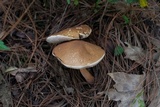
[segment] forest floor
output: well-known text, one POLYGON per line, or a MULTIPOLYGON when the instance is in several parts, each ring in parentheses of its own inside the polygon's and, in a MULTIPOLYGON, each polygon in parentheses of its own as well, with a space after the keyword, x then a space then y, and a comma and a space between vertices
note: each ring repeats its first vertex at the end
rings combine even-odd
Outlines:
MULTIPOLYGON (((17 0, 19 1, 11 0, 12 1, 4 0, 0 4, 0 40, 3 41, 6 46, 10 48, 8 51, 0 50, 0 73, 1 71, 0 80, 0 107, 9 107, 9 105, 16 107, 115 107, 119 104, 113 99, 109 99, 107 93, 112 88, 115 83, 108 73, 123 72, 128 74, 145 75, 143 86, 144 102, 146 106, 150 105, 154 98, 158 97, 159 81, 158 77, 159 67, 158 63, 160 54, 159 51, 160 41, 160 4, 156 1, 148 1, 148 7, 142 8, 137 2, 130 5, 124 2, 109 3, 104 0, 97 2, 94 0, 79 0, 79 4, 77 5, 72 2, 70 4, 65 0, 17 0), (94 84, 88 84, 78 70, 66 68, 52 55, 52 51, 55 46, 57 46, 46 42, 47 37, 57 32, 70 27, 82 25, 83 24, 87 24, 92 28, 92 32, 90 36, 83 40, 95 44, 103 48, 106 53, 102 61, 97 65, 88 69, 95 79, 94 84), (119 46, 119 48, 117 49, 126 50, 124 41, 145 51, 143 58, 144 58, 142 62, 136 59, 131 59, 131 55, 127 58, 124 52, 115 55, 115 48, 119 46)), ((136 51, 133 56, 141 53, 136 53, 137 51, 134 47, 132 51, 136 51)))

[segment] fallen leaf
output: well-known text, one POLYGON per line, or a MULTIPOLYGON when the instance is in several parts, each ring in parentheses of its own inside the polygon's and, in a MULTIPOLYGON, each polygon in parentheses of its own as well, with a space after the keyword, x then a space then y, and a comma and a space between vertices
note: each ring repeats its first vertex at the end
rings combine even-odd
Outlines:
POLYGON ((108 95, 109 99, 109 100, 120 101, 122 101, 118 103, 118 107, 140 107, 138 101, 141 100, 143 101, 143 95, 141 95, 138 99, 137 101, 136 99, 137 93, 140 93, 141 91, 141 90, 126 92, 119 92, 115 89, 109 89, 108 93, 105 93, 108 95))
POLYGON ((151 43, 159 49, 160 49, 160 40, 155 38, 150 38, 151 43))
POLYGON ((125 58, 127 58, 131 60, 135 61, 140 64, 142 64, 142 60, 143 61, 145 57, 145 53, 143 49, 139 47, 135 46, 132 46, 127 42, 124 43, 128 46, 124 48, 124 53, 126 54, 125 58))
POLYGON ((15 76, 18 71, 16 70, 19 68, 15 67, 10 67, 4 71, 7 73, 9 73, 14 76, 15 76))
POLYGON ((131 91, 138 90, 142 88, 145 75, 128 74, 123 72, 116 72, 114 73, 108 73, 109 76, 114 80, 116 84, 114 85, 114 89, 115 87, 118 91, 122 92, 126 92, 131 91))
POLYGON ((128 74, 123 72, 117 72, 113 73, 108 73, 109 76, 115 81, 115 85, 112 86, 116 89, 109 89, 109 91, 105 93, 108 95, 109 100, 120 101, 122 102, 118 103, 118 107, 144 107, 143 104, 144 104, 143 93, 140 93, 144 91, 143 86, 143 85, 145 77, 145 74, 141 75, 132 74, 128 74))
POLYGON ((4 72, 9 73, 14 76, 15 76, 16 81, 19 82, 23 82, 27 77, 27 73, 33 72, 37 72, 36 68, 34 67, 20 68, 14 67, 10 67, 4 72))
POLYGON ((74 89, 71 87, 65 87, 66 92, 69 94, 73 94, 74 93, 74 89))
POLYGON ((27 76, 27 74, 25 73, 17 73, 15 76, 16 81, 19 82, 23 82, 24 80, 27 76))

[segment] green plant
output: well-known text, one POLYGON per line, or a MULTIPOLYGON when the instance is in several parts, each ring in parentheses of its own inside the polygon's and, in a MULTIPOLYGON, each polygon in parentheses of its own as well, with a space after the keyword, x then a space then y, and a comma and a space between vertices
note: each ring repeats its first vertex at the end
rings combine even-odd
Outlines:
MULTIPOLYGON (((79 0, 73 0, 74 4, 74 5, 78 5, 79 4, 79 0)), ((67 0, 67 4, 71 4, 71 0, 67 0)))
POLYGON ((116 56, 120 55, 124 52, 124 48, 120 46, 116 46, 114 50, 114 55, 116 56))
POLYGON ((79 0, 74 0, 74 5, 78 5, 79 4, 79 0))
POLYGON ((98 12, 99 8, 100 8, 100 4, 101 0, 97 0, 95 3, 94 10, 95 13, 98 12))
POLYGON ((10 50, 10 48, 5 45, 3 41, 0 40, 0 50, 10 50))
POLYGON ((136 107, 145 107, 145 104, 143 99, 142 101, 143 91, 139 92, 141 93, 138 93, 134 100, 132 104, 132 106, 136 104, 136 102, 138 102, 138 106, 136 107))
POLYGON ((147 7, 148 5, 148 4, 147 0, 139 0, 140 7, 147 7))
POLYGON ((130 19, 125 15, 123 15, 122 18, 124 19, 124 23, 127 24, 128 24, 130 23, 130 19))
POLYGON ((67 0, 67 4, 70 4, 71 2, 71 0, 67 0))

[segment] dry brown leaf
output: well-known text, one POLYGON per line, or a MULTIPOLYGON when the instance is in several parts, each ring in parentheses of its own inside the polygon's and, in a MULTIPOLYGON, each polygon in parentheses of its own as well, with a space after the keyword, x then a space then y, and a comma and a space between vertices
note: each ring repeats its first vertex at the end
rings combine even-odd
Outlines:
POLYGON ((9 73, 14 76, 17 75, 15 74, 19 72, 20 73, 25 73, 23 72, 27 73, 32 72, 37 72, 36 68, 34 67, 20 68, 14 67, 10 67, 4 72, 9 73))
POLYGON ((17 73, 15 76, 16 81, 19 82, 23 82, 24 80, 27 76, 27 74, 25 73, 17 73))
POLYGON ((151 43, 157 47, 159 50, 160 46, 160 40, 155 38, 150 38, 151 43))
POLYGON ((6 70, 5 71, 6 73, 10 73, 11 75, 15 76, 18 71, 16 70, 19 68, 15 67, 10 67, 6 70))
POLYGON ((126 54, 125 58, 127 58, 131 60, 136 61, 138 63, 142 64, 142 62, 145 57, 145 53, 143 49, 139 47, 130 45, 130 44, 126 42, 124 43, 128 46, 124 48, 124 53, 126 54))
MULTIPOLYGON (((118 92, 117 90, 113 89, 109 89, 108 93, 107 94, 109 98, 109 100, 120 101, 122 101, 118 103, 118 107, 140 107, 138 101, 136 101, 134 102, 135 98, 136 99, 137 94, 141 93, 141 90, 126 92, 118 92)), ((143 100, 143 96, 142 94, 139 98, 139 100, 143 100)))
POLYGON ((118 91, 122 92, 125 92, 137 90, 141 89, 143 86, 144 79, 145 75, 128 74, 123 72, 117 72, 113 73, 108 73, 109 76, 114 80, 116 84, 114 85, 114 89, 115 87, 118 91))
POLYGON ((34 67, 21 68, 13 67, 9 67, 5 72, 9 73, 14 76, 15 76, 16 81, 19 82, 23 82, 27 77, 27 73, 33 72, 37 72, 36 68, 34 67))
POLYGON ((118 107, 139 107, 139 105, 140 105, 138 101, 140 100, 143 101, 143 94, 138 97, 138 100, 135 100, 137 95, 142 92, 143 92, 144 88, 143 90, 143 85, 145 77, 145 74, 141 75, 132 74, 128 74, 123 72, 117 72, 113 73, 108 73, 109 76, 115 81, 115 85, 113 87, 116 89, 109 89, 109 91, 105 94, 107 94, 110 100, 118 101, 122 101, 118 104, 118 107))
POLYGON ((65 87, 65 91, 69 94, 74 94, 74 89, 71 87, 65 87))

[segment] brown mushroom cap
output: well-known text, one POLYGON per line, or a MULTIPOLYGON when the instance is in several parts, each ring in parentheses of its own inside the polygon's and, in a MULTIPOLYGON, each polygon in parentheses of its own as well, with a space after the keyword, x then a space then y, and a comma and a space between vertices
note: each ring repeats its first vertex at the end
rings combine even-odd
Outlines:
POLYGON ((100 47, 96 45, 80 40, 75 40, 73 41, 67 42, 60 44, 53 49, 52 54, 59 59, 60 62, 65 66, 69 68, 78 69, 86 68, 95 66, 97 64, 102 60, 105 54, 105 51, 100 47))
POLYGON ((50 36, 46 39, 47 42, 52 43, 59 43, 64 41, 68 41, 74 39, 80 39, 87 38, 90 34, 92 30, 88 25, 79 25, 81 26, 77 26, 65 29, 50 36))

